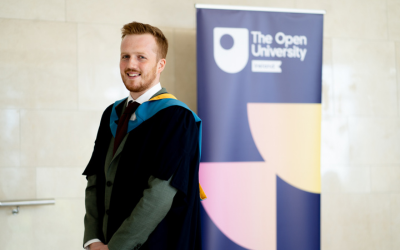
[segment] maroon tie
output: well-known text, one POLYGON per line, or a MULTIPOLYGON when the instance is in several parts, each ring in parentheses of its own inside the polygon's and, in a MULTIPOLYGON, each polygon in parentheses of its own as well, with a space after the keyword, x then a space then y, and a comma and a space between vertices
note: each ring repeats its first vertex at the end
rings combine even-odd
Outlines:
POLYGON ((117 130, 114 143, 113 154, 114 155, 118 148, 118 147, 125 136, 127 132, 128 124, 129 120, 132 115, 140 105, 140 103, 131 101, 125 109, 118 122, 117 130))

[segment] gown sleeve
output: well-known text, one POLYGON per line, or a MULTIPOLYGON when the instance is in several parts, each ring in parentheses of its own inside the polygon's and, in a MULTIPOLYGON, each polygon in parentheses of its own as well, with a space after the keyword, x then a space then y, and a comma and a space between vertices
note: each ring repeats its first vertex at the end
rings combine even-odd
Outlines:
POLYGON ((85 192, 85 207, 86 211, 84 219, 84 238, 83 242, 84 244, 91 240, 96 239, 100 239, 102 236, 102 232, 100 231, 101 225, 100 227, 99 222, 102 218, 99 217, 97 206, 96 179, 96 175, 92 175, 88 177, 87 186, 85 192))
POLYGON ((188 110, 184 108, 176 106, 165 108, 157 119, 161 121, 152 131, 158 131, 152 136, 155 146, 151 153, 155 157, 149 157, 150 161, 149 162, 153 168, 152 175, 162 180, 169 180, 173 174, 171 185, 180 191, 187 195, 189 183, 194 180, 189 180, 191 171, 194 171, 193 167, 199 160, 199 130, 192 113, 188 110))
POLYGON ((102 216, 104 213, 104 206, 100 206, 104 203, 104 195, 97 190, 104 185, 104 166, 105 162, 101 156, 106 154, 106 150, 112 135, 109 126, 109 119, 111 112, 112 105, 110 105, 104 112, 102 116, 93 151, 91 158, 86 168, 83 173, 88 181, 85 193, 85 205, 86 213, 84 219, 84 224, 85 228, 84 235, 84 244, 90 240, 94 239, 98 239, 104 243, 104 237, 102 231, 102 216))

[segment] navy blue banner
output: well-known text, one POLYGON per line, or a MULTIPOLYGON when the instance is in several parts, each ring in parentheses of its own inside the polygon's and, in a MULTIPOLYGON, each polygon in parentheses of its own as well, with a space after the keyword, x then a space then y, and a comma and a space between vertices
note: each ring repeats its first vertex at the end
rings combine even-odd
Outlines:
POLYGON ((320 250, 320 140, 323 14, 316 14, 218 9, 197 9, 197 60, 198 114, 203 122, 203 139, 200 169, 200 181, 208 197, 202 204, 202 221, 203 249, 212 250, 223 249, 320 250))

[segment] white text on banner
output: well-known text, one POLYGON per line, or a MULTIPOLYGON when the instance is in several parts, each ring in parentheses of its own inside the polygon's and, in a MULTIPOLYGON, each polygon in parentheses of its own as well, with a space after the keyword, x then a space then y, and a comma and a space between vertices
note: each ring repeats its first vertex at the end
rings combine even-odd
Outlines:
POLYGON ((274 60, 252 60, 252 72, 256 72, 273 73, 281 73, 282 71, 282 69, 280 67, 282 63, 282 61, 274 60))

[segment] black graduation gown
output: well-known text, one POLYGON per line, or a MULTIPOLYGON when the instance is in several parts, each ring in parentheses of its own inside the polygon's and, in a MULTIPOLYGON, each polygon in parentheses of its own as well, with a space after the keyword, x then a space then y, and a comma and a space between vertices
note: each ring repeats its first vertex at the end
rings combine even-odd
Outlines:
MULTIPOLYGON (((172 207, 166 216, 159 224, 140 249, 146 250, 151 249, 186 249, 201 249, 199 181, 198 175, 200 158, 199 151, 199 126, 196 122, 191 111, 179 106, 171 106, 160 111, 131 131, 128 135, 115 176, 108 215, 107 236, 109 240, 121 225, 125 219, 129 217, 132 211, 143 195, 143 191, 147 188, 147 181, 151 175, 162 180, 167 180, 173 175, 171 185, 178 189, 173 201, 172 207)), ((95 174, 97 181, 97 206, 100 215, 105 213, 104 204, 105 178, 104 167, 107 152, 112 135, 110 128, 110 116, 112 109, 112 104, 103 113, 93 153, 89 163, 83 174, 89 176, 95 174)), ((126 102, 122 102, 117 108, 117 114, 120 114, 121 106, 126 102)), ((107 244, 103 236, 101 240, 107 244)), ((98 224, 102 227, 102 221, 98 224)))

